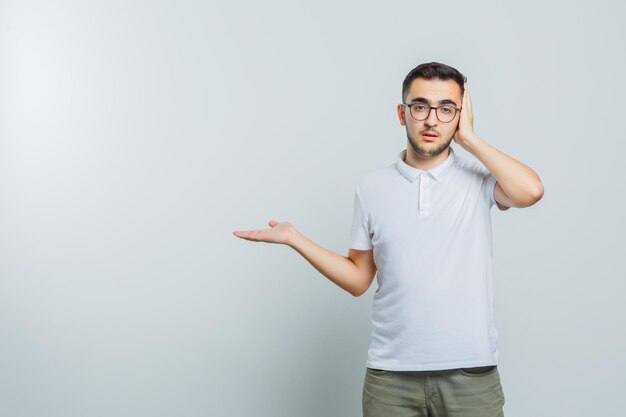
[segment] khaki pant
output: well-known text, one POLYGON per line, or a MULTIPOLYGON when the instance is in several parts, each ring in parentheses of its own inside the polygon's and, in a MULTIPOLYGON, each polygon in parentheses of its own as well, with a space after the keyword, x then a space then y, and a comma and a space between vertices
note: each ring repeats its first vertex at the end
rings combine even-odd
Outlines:
POLYGON ((489 366, 432 371, 390 371, 367 368, 363 388, 362 404, 364 417, 503 417, 503 406, 505 401, 497 366, 489 366))

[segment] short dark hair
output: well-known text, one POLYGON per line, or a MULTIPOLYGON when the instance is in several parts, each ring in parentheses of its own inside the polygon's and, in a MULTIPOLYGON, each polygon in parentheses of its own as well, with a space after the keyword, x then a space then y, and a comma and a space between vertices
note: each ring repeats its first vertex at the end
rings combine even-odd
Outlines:
POLYGON ((422 63, 410 71, 404 79, 402 87, 402 102, 405 103, 412 82, 417 78, 423 78, 427 80, 438 79, 444 81, 452 79, 460 86, 462 97, 464 93, 464 82, 468 79, 456 69, 448 65, 437 62, 429 62, 427 63, 422 63))

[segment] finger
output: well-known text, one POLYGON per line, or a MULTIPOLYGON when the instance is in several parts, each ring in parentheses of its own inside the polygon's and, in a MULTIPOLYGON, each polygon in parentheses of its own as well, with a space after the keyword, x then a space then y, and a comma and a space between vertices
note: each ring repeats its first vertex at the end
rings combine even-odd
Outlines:
POLYGON ((471 113, 472 109, 471 96, 470 98, 469 93, 470 92, 466 93, 464 105, 468 113, 471 113))
POLYGON ((248 240, 258 240, 260 230, 254 230, 252 231, 234 231, 233 234, 238 237, 248 240))
POLYGON ((465 110, 465 108, 467 105, 467 90, 464 90, 462 100, 461 107, 461 111, 465 110))

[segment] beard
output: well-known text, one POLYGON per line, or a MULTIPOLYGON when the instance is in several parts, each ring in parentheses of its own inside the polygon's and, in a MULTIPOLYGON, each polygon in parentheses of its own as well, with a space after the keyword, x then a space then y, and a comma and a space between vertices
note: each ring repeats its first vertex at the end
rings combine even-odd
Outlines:
POLYGON ((414 152, 419 155, 423 157, 431 157, 436 156, 440 154, 448 148, 454 137, 451 137, 445 142, 434 148, 430 148, 430 143, 428 149, 422 146, 413 138, 412 138, 407 129, 407 138, 410 145, 414 152))

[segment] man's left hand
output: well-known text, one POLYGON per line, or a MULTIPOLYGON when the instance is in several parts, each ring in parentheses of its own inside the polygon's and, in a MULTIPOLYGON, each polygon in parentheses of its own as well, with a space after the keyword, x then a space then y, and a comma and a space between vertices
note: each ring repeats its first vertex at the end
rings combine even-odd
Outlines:
POLYGON ((466 148, 467 144, 476 136, 473 127, 474 116, 473 114, 470 94, 469 94, 467 82, 464 83, 464 91, 460 113, 458 126, 453 136, 454 141, 462 147, 466 148))

